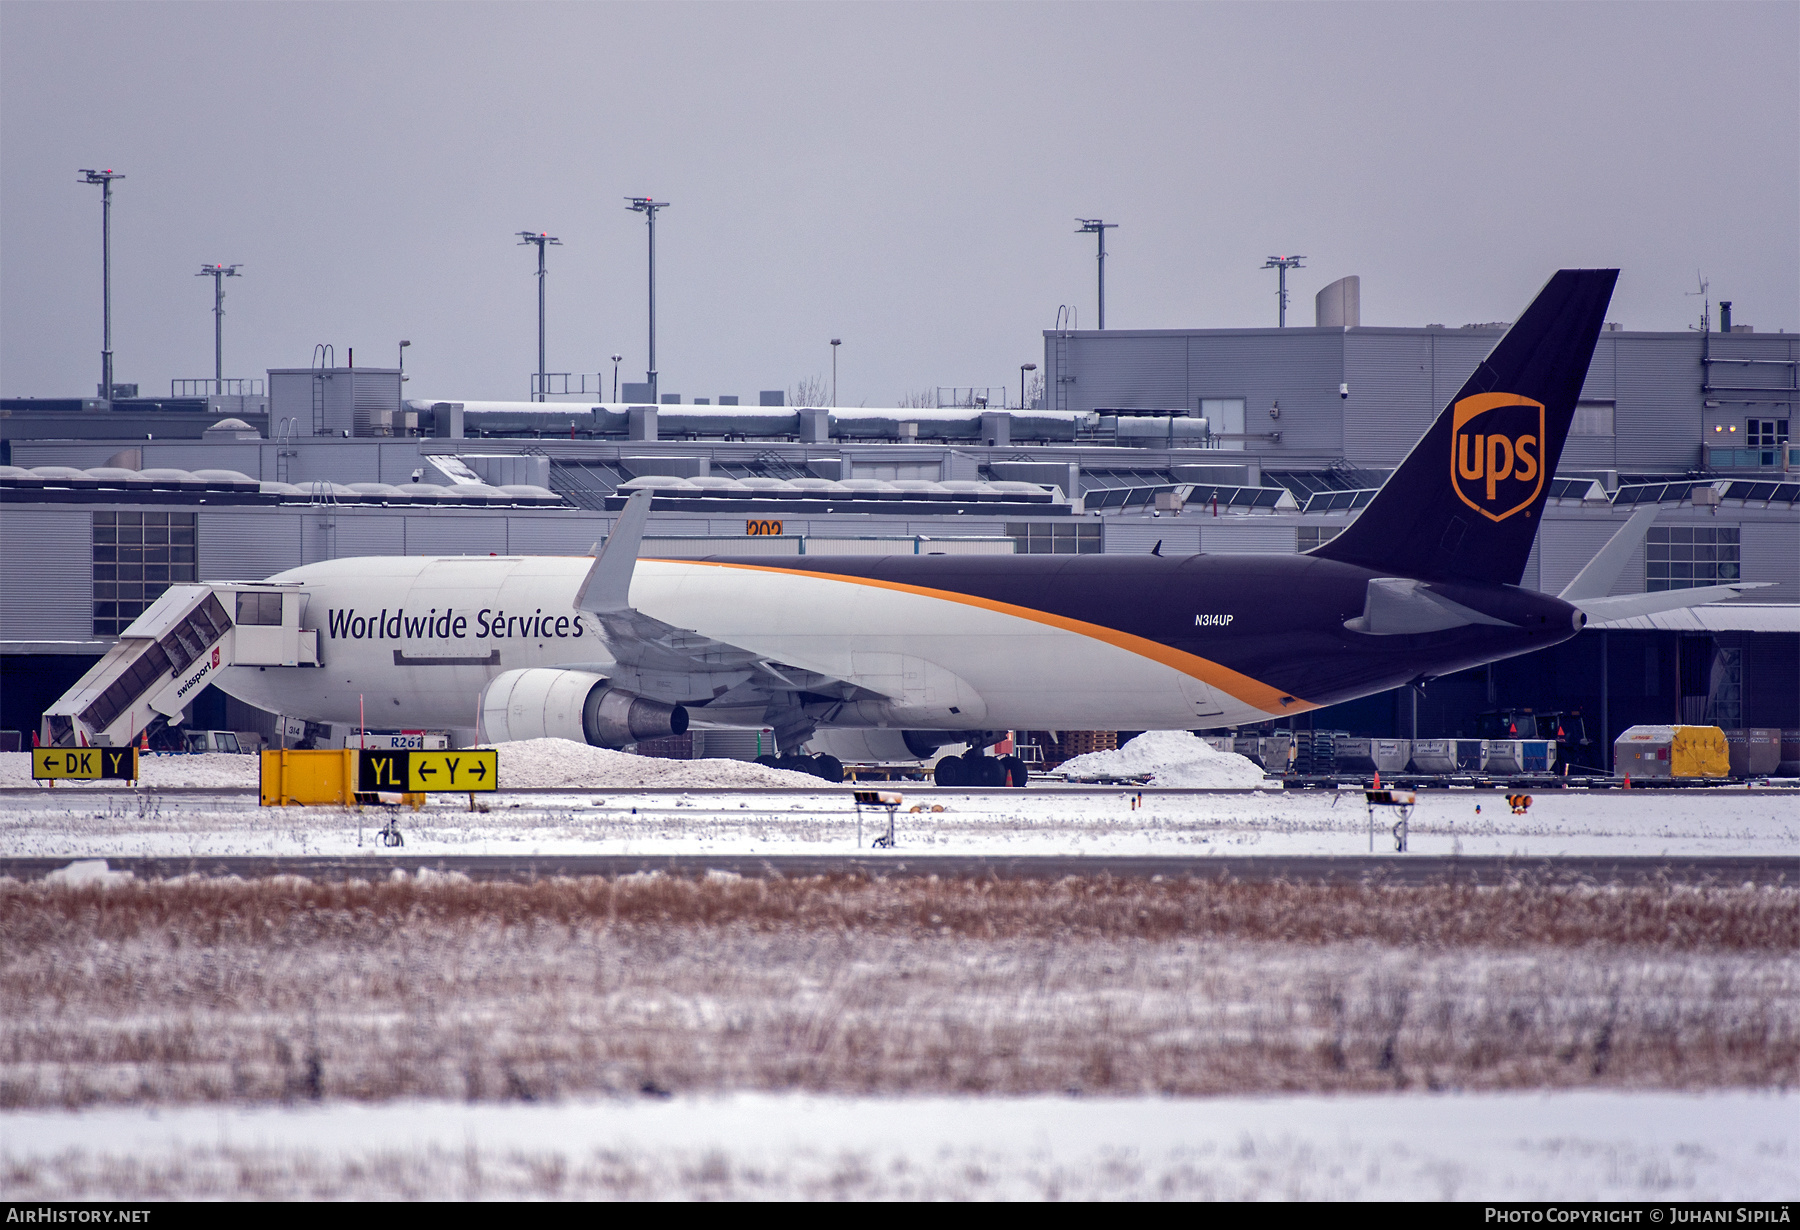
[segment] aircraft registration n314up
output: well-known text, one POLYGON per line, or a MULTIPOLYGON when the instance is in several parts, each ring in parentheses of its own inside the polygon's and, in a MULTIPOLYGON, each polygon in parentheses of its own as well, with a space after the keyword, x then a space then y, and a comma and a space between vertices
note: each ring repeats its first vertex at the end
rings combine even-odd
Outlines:
MULTIPOLYGON (((702 726, 773 728, 783 752, 807 746, 875 758, 919 758, 953 742, 988 747, 1009 729, 1195 729, 1273 720, 1547 647, 1575 636, 1589 615, 1613 618, 1728 598, 1746 584, 1621 597, 1604 596, 1655 513, 1637 515, 1558 597, 1519 586, 1614 284, 1617 270, 1563 270, 1551 278, 1356 520, 1334 539, 1304 554, 811 557, 636 560, 651 496, 634 494, 596 557, 358 557, 302 566, 258 583, 209 587, 242 603, 281 592, 279 621, 304 641, 291 666, 214 650, 211 683, 258 708, 323 722, 411 727, 474 729, 482 742, 558 736, 613 748, 702 726)), ((54 742, 119 742, 126 713, 179 712, 178 684, 198 682, 191 665, 127 688, 130 654, 114 652, 45 717, 54 742)), ((120 640, 152 638, 200 599, 176 586, 120 640)), ((939 763, 946 784, 1002 784, 1013 775, 994 757, 939 763)), ((168 655, 205 671, 206 629, 195 645, 168 655)))

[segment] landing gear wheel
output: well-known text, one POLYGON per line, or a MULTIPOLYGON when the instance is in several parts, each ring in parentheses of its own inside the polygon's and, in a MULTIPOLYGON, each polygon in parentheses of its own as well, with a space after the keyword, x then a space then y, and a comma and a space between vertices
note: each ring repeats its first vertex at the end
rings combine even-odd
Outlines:
POLYGON ((981 787, 1004 787, 1008 780, 1007 771, 999 759, 974 753, 965 755, 963 769, 966 784, 981 787))
POLYGON ((1008 755, 998 758, 1006 771, 1006 785, 1017 788, 1025 788, 1028 783, 1029 773, 1027 766, 1021 758, 1015 755, 1008 755))
POLYGON ((754 763, 767 767, 778 767, 778 758, 770 754, 764 754, 756 757, 754 763))
POLYGON ((963 762, 960 757, 946 756, 938 761, 934 767, 933 776, 935 784, 941 787, 958 787, 968 784, 963 770, 963 762))
POLYGON ((841 760, 829 754, 819 754, 812 757, 810 771, 816 776, 829 783, 841 783, 844 779, 844 770, 841 760))

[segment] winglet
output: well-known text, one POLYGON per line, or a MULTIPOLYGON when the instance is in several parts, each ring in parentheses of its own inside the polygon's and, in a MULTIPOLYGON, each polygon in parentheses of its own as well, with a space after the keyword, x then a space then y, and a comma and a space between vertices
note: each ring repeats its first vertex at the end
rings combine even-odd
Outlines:
POLYGON ((1563 601, 1579 605, 1579 600, 1605 597, 1621 575, 1631 555, 1646 536, 1659 511, 1658 507, 1652 504, 1639 509, 1628 520, 1564 588, 1558 596, 1563 601))
POLYGON ((651 492, 641 491, 630 496, 576 596, 575 605, 578 610, 601 614, 631 610, 629 596, 631 581, 651 501, 651 492))

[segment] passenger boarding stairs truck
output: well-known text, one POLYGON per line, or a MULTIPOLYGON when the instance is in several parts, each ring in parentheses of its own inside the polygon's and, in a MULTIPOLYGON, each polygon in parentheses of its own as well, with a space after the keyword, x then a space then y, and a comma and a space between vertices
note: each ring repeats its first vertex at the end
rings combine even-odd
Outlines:
POLYGON ((40 738, 43 746, 127 746, 159 719, 177 720, 215 673, 226 666, 319 666, 318 631, 299 627, 305 596, 297 585, 263 583, 175 584, 124 630, 115 646, 44 714, 40 738))

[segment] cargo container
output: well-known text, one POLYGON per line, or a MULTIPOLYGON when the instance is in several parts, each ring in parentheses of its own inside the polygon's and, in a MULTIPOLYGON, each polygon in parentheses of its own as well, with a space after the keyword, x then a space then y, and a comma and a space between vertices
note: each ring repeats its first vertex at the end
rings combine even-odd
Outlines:
POLYGON ((1488 740, 1482 739, 1412 740, 1412 767, 1415 772, 1423 774, 1471 774, 1485 772, 1488 740))
POLYGON ((1487 740, 1482 739, 1413 740, 1411 768, 1414 772, 1425 774, 1478 774, 1485 771, 1487 760, 1487 740))
POLYGON ((1351 738, 1339 741, 1337 745, 1337 765, 1340 771, 1363 773, 1376 772, 1392 774, 1404 772, 1411 757, 1412 741, 1402 739, 1351 738))
POLYGON ((1738 778, 1775 775, 1779 770, 1782 759, 1782 731, 1776 728, 1741 728, 1725 730, 1731 777, 1738 778))
POLYGON ((1674 725, 1642 725, 1629 728, 1614 742, 1614 776, 1648 779, 1693 778, 1724 778, 1730 776, 1730 758, 1724 733, 1719 727, 1674 725))
POLYGON ((1245 756, 1270 773, 1281 774, 1288 772, 1290 765, 1290 752, 1293 747, 1292 735, 1285 732, 1276 735, 1239 737, 1234 741, 1234 751, 1245 756))
POLYGON ((1498 774, 1544 773, 1553 771, 1556 761, 1556 742, 1545 739, 1513 739, 1491 740, 1487 741, 1486 767, 1488 772, 1498 774))

